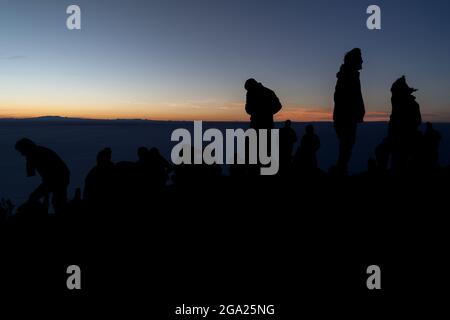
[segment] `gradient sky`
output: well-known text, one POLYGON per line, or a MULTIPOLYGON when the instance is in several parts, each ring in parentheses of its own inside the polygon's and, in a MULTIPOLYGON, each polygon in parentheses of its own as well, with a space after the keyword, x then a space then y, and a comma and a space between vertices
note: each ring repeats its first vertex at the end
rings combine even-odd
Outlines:
POLYGON ((362 48, 365 63, 361 78, 369 120, 384 119, 390 111, 390 86, 395 79, 405 74, 411 86, 419 89, 417 95, 425 119, 435 121, 450 121, 450 1, 412 0, 407 1, 323 0, 146 0, 0 0, 0 117, 23 117, 53 115, 98 118, 133 118, 187 120, 247 120, 243 109, 245 94, 243 83, 251 76, 276 91, 285 107, 277 119, 291 118, 295 120, 328 120, 332 111, 335 77, 346 51, 354 47, 362 48), (371 31, 366 28, 366 8, 373 3, 382 8, 382 31, 371 31), (66 8, 71 4, 78 4, 82 11, 82 31, 66 30, 66 8))

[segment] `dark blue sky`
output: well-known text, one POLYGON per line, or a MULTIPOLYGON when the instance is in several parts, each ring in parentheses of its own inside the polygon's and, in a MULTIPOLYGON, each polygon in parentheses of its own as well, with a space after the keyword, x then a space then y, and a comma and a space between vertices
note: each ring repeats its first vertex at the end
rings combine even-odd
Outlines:
POLYGON ((449 1, 435 1, 295 0, 164 0, 160 1, 128 0, 0 0, 0 116, 26 116, 50 114, 95 117, 134 117, 164 119, 246 119, 242 108, 245 96, 243 84, 247 78, 254 77, 276 91, 286 108, 281 116, 302 120, 327 119, 332 109, 335 78, 345 52, 354 47, 362 48, 365 61, 361 79, 370 120, 376 119, 390 111, 390 86, 395 79, 405 74, 412 86, 420 90, 417 95, 426 119, 450 121, 450 43, 449 1), (66 30, 66 7, 77 3, 82 9, 82 31, 66 30), (366 8, 373 3, 382 8, 382 31, 369 31, 366 27, 366 8))

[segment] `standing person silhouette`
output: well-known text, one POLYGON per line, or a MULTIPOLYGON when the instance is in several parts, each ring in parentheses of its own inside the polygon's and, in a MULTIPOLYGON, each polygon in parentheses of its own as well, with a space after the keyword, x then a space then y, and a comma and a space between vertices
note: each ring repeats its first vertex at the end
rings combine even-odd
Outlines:
POLYGON ((333 116, 334 126, 339 142, 339 154, 336 166, 339 173, 347 174, 349 161, 350 161, 353 148, 356 142, 357 127, 358 123, 363 123, 365 114, 365 107, 361 91, 360 76, 360 70, 362 70, 363 59, 359 48, 355 48, 347 53, 344 59, 344 63, 337 74, 337 80, 334 97, 335 106, 333 116))
POLYGON ((397 172, 403 171, 413 164, 416 153, 420 143, 421 135, 419 127, 422 123, 422 119, 419 105, 413 93, 417 91, 417 89, 412 88, 407 84, 405 76, 403 76, 394 82, 391 88, 392 96, 391 100, 392 104, 392 111, 389 124, 389 138, 392 142, 392 169, 397 172))
MULTIPOLYGON (((252 78, 246 81, 244 86, 247 91, 245 110, 250 116, 250 128, 256 130, 258 138, 257 148, 259 154, 259 130, 262 129, 270 130, 274 128, 274 123, 273 116, 281 110, 282 106, 276 94, 270 89, 265 87, 259 82, 252 78)), ((259 169, 259 165, 254 166, 250 166, 249 171, 251 175, 258 175, 259 169)), ((267 133, 267 142, 268 152, 270 153, 272 149, 271 144, 270 132, 267 133)), ((250 147, 247 139, 246 148, 246 162, 247 164, 250 147)))
POLYGON ((27 176, 30 177, 35 176, 36 172, 41 176, 42 181, 35 191, 30 195, 29 200, 32 202, 37 201, 43 198, 48 199, 51 193, 52 197, 52 203, 55 213, 58 214, 64 212, 67 202, 67 190, 70 180, 70 172, 63 160, 52 150, 45 147, 36 145, 33 141, 24 138, 16 142, 15 149, 23 155, 26 159, 26 164, 27 176))
POLYGON ((250 127, 257 130, 260 129, 273 129, 274 125, 273 116, 281 110, 282 106, 276 94, 271 90, 265 87, 254 79, 248 79, 245 84, 245 89, 247 90, 245 111, 251 116, 251 122, 250 127))
POLYGON ((317 173, 318 168, 317 157, 316 155, 318 150, 320 149, 320 139, 318 135, 314 132, 314 126, 310 124, 306 126, 304 135, 301 140, 300 145, 297 150, 295 157, 295 164, 298 170, 302 174, 313 174, 317 173))
POLYGON ((291 168, 293 155, 293 148, 298 139, 295 131, 292 127, 292 123, 291 120, 286 120, 284 126, 280 130, 279 143, 280 143, 279 147, 280 161, 280 171, 283 171, 283 173, 288 173, 291 168))

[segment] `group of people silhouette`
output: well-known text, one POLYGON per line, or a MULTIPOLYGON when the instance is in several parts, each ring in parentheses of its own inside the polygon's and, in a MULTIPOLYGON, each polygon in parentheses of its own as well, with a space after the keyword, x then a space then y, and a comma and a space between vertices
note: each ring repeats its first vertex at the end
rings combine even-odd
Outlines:
MULTIPOLYGON (((376 150, 376 159, 369 159, 369 167, 374 168, 373 163, 379 169, 383 171, 390 169, 396 173, 404 172, 408 170, 434 170, 438 167, 439 147, 441 136, 439 132, 433 128, 432 123, 427 123, 425 134, 421 133, 420 128, 422 121, 420 107, 413 94, 416 90, 407 84, 405 76, 402 76, 393 83, 391 90, 392 111, 389 123, 387 136, 376 150)), ((365 109, 364 101, 361 89, 360 74, 363 63, 361 49, 355 48, 345 54, 344 62, 336 76, 337 80, 334 95, 333 125, 339 142, 339 151, 336 163, 329 171, 334 174, 341 175, 348 175, 348 167, 356 141, 358 124, 364 123, 365 109)), ((316 152, 320 149, 320 140, 314 133, 314 129, 312 125, 307 126, 299 148, 294 157, 292 148, 297 140, 296 133, 291 127, 291 121, 288 120, 280 131, 280 168, 282 173, 290 172, 285 169, 293 166, 302 172, 315 172, 317 168, 316 152)), ((265 88, 253 79, 249 79, 244 87, 248 90, 246 110, 251 117, 251 127, 257 129, 273 129, 273 115, 282 109, 278 99, 270 89, 265 88), (260 108, 255 107, 255 100, 260 108)))
MULTIPOLYGON (((140 147, 137 151, 137 162, 125 161, 114 163, 111 148, 103 148, 97 155, 96 164, 87 175, 82 193, 79 188, 73 201, 80 203, 91 210, 104 209, 114 205, 111 199, 117 197, 125 197, 128 201, 139 205, 150 194, 158 194, 169 188, 185 187, 190 188, 194 185, 206 184, 210 187, 223 182, 222 168, 218 165, 172 165, 162 156, 157 148, 140 147)), ((374 152, 375 157, 368 161, 368 172, 380 175, 418 173, 434 174, 439 169, 439 149, 441 134, 428 122, 424 134, 419 130, 422 123, 420 108, 413 93, 417 90, 407 84, 405 75, 392 84, 392 111, 386 136, 376 148, 374 152)), ((348 167, 356 141, 358 124, 364 122, 365 108, 361 88, 360 77, 363 61, 360 49, 356 48, 347 53, 337 75, 337 81, 334 96, 334 111, 333 115, 334 127, 339 143, 339 151, 335 165, 329 171, 328 176, 348 176, 348 167)), ((17 212, 38 210, 48 212, 50 204, 57 215, 68 211, 68 197, 67 193, 70 180, 70 172, 64 161, 55 152, 25 137, 17 142, 15 148, 26 160, 26 171, 28 176, 40 175, 42 182, 30 196, 26 204, 20 206, 17 212)), ((280 156, 279 177, 315 177, 328 174, 318 168, 317 153, 321 146, 320 138, 315 132, 313 125, 307 125, 300 141, 298 149, 293 150, 298 138, 289 119, 280 130, 279 152, 280 156)), ((250 116, 250 129, 274 129, 274 116, 282 109, 282 105, 275 92, 253 79, 248 79, 244 86, 247 92, 245 110, 250 116)), ((256 171, 248 168, 252 166, 234 164, 230 168, 230 177, 254 179, 256 171)), ((13 205, 3 203, 0 207, 1 214, 13 205)))

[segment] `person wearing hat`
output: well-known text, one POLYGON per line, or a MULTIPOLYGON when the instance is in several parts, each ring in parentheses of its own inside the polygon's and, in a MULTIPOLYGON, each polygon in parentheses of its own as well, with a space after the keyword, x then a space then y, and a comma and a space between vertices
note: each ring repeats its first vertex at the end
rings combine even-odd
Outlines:
POLYGON ((357 127, 358 123, 363 123, 365 114, 365 108, 361 90, 360 77, 360 70, 362 70, 362 65, 363 61, 361 51, 358 47, 346 53, 344 63, 337 74, 337 81, 335 89, 334 100, 335 104, 333 114, 334 126, 339 142, 339 154, 335 170, 347 174, 347 169, 351 156, 353 148, 356 142, 357 127))
POLYGON ((419 126, 422 124, 422 119, 419 105, 416 100, 416 97, 412 94, 418 90, 413 88, 407 84, 405 75, 394 82, 391 88, 392 98, 391 97, 392 109, 389 125, 389 136, 392 146, 392 167, 394 170, 405 169, 411 161, 414 153, 414 150, 418 148, 420 136, 419 126))

